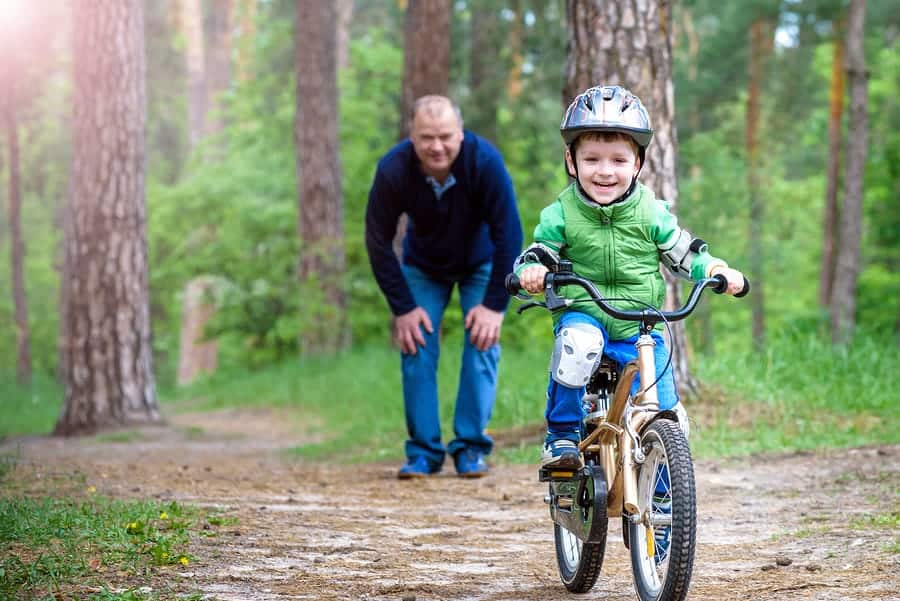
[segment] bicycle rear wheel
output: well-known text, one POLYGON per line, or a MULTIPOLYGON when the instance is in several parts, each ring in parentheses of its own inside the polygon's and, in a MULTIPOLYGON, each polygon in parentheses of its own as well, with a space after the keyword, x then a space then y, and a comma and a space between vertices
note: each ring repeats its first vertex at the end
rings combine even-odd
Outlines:
POLYGON ((559 524, 554 524, 555 549, 560 577, 567 590, 574 593, 586 593, 592 588, 598 578, 605 554, 605 543, 583 543, 571 532, 559 524))
POLYGON ((666 419, 660 419, 650 425, 642 434, 641 443, 646 459, 638 466, 637 481, 638 505, 641 519, 636 523, 629 522, 629 546, 636 591, 641 601, 683 601, 687 595, 691 577, 696 545, 696 495, 693 464, 687 442, 677 423, 666 419))

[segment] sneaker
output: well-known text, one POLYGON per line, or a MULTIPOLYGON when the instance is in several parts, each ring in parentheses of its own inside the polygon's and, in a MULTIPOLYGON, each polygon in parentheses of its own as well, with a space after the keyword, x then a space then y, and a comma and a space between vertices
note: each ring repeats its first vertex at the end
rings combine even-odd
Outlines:
POLYGON ((470 478, 479 478, 484 476, 488 473, 489 469, 483 453, 470 447, 457 452, 454 456, 454 461, 457 474, 461 477, 470 478))
POLYGON ((541 459, 541 468, 552 468, 578 470, 583 466, 583 461, 577 443, 571 440, 565 439, 559 439, 551 441, 547 441, 543 448, 541 459))
POLYGON ((426 477, 437 473, 441 471, 441 465, 436 466, 429 462, 427 458, 423 456, 416 456, 408 459, 406 463, 401 467, 397 475, 398 479, 409 479, 426 477))

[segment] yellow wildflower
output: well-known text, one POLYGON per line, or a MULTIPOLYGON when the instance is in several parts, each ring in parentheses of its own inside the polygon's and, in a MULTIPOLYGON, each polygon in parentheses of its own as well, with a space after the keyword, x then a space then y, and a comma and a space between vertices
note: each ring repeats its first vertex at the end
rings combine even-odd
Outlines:
POLYGON ((160 513, 159 519, 164 520, 168 519, 168 514, 164 511, 160 513))
POLYGON ((87 488, 87 492, 91 494, 95 493, 96 491, 96 487, 94 486, 90 486, 87 488))
POLYGON ((184 566, 185 566, 189 565, 189 561, 187 557, 185 556, 181 556, 179 560, 180 563, 184 566))

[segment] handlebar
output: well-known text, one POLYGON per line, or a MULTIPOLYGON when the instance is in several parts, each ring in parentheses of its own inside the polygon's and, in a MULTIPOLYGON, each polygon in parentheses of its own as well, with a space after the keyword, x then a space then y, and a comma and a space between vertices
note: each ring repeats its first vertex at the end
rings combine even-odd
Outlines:
MULTIPOLYGON (((631 310, 622 310, 608 304, 592 282, 573 273, 570 266, 561 265, 558 272, 548 272, 545 276, 544 287, 545 303, 529 303, 519 308, 518 312, 534 306, 542 306, 552 311, 570 306, 576 301, 558 296, 556 292, 559 286, 572 285, 580 285, 601 309, 612 317, 621 320, 641 322, 650 326, 663 321, 679 321, 691 314, 696 307, 704 289, 709 288, 718 294, 724 293, 728 286, 727 278, 720 274, 697 281, 694 285, 687 300, 682 307, 674 311, 659 311, 655 309, 631 310)), ((518 295, 521 290, 519 278, 513 272, 506 276, 505 285, 509 295, 518 295)), ((735 297, 741 297, 749 293, 750 284, 745 276, 743 289, 735 297)))

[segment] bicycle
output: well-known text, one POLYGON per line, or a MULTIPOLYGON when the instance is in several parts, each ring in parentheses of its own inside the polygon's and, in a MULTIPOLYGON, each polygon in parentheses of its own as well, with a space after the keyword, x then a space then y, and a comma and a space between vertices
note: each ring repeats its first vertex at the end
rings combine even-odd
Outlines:
MULTIPOLYGON (((620 310, 607 303, 593 283, 572 272, 571 262, 561 260, 557 270, 546 273, 544 287, 545 302, 533 301, 519 307, 517 314, 536 306, 552 311, 571 306, 574 301, 557 295, 559 286, 578 285, 586 290, 595 304, 612 317, 638 323, 637 358, 621 369, 605 354, 589 381, 582 401, 585 408, 583 427, 584 437, 579 445, 584 467, 575 472, 542 467, 538 479, 549 484, 549 494, 545 497, 554 525, 555 550, 560 578, 569 592, 585 593, 595 585, 604 559, 609 520, 621 516, 624 545, 629 549, 635 588, 640 601, 683 601, 688 592, 696 549, 696 498, 693 463, 685 432, 675 411, 660 411, 656 387, 656 368, 651 333, 657 324, 682 320, 694 311, 705 288, 721 294, 727 289, 727 282, 722 275, 697 281, 683 307, 669 313, 652 307, 641 310, 620 310), (638 372, 640 388, 634 395, 630 393, 633 381, 638 372)), ((521 287, 514 273, 506 277, 507 292, 517 297, 521 287)), ((750 290, 745 278, 743 290, 734 296, 745 296, 750 290)))

